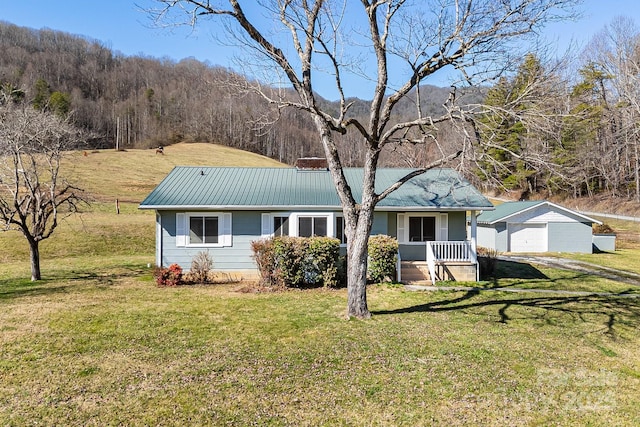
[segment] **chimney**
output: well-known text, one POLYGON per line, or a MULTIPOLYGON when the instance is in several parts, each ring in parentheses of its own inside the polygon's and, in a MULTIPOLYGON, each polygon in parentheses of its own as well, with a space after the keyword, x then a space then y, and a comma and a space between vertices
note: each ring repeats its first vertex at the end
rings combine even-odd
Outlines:
POLYGON ((299 158, 296 162, 295 166, 298 171, 328 171, 328 166, 327 162, 325 158, 315 157, 307 157, 305 158, 299 158))

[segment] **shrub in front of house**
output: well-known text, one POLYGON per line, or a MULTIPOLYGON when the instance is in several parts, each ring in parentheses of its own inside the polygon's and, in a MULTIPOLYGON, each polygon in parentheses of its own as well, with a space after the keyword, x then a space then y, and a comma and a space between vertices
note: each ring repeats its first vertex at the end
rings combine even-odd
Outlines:
POLYGON ((377 283, 386 280, 393 280, 397 268, 398 242, 395 238, 385 235, 374 235, 369 238, 368 249, 368 266, 367 273, 369 280, 377 283))
POLYGON ((304 267, 303 262, 305 258, 306 243, 306 239, 294 237, 277 237, 272 240, 274 256, 273 275, 277 286, 292 287, 296 287, 301 286, 304 282, 304 267))
POLYGON ((261 285, 268 286, 297 287, 311 285, 336 286, 340 243, 336 238, 320 237, 304 238, 283 236, 252 242, 253 257, 256 262, 261 278, 261 285))
POLYGON ((199 251, 193 259, 191 265, 189 276, 190 280, 194 283, 201 283, 199 284, 207 283, 209 280, 210 273, 213 268, 213 259, 208 251, 199 251))
POLYGON ((274 248, 273 239, 261 239, 263 240, 252 241, 251 246, 253 254, 253 258, 257 265, 261 284, 269 287, 276 286, 274 248))
POLYGON ((181 267, 177 264, 172 264, 167 268, 157 267, 154 271, 154 277, 158 286, 161 287, 171 287, 176 286, 182 283, 182 278, 183 272, 181 267))
POLYGON ((314 237, 307 239, 307 246, 305 251, 304 266, 305 282, 309 284, 319 285, 320 284, 330 287, 336 287, 338 284, 337 278, 340 247, 340 243, 338 239, 327 237, 314 237))
MULTIPOLYGON (((315 237, 307 238, 282 236, 252 242, 253 257, 258 267, 262 285, 272 287, 295 287, 313 285, 335 287, 346 280, 346 258, 340 255, 340 243, 338 239, 327 237, 315 237)), ((370 237, 369 244, 368 278, 374 282, 380 282, 386 280, 391 280, 395 277, 398 249, 398 243, 396 239, 385 235, 379 235, 370 237)))

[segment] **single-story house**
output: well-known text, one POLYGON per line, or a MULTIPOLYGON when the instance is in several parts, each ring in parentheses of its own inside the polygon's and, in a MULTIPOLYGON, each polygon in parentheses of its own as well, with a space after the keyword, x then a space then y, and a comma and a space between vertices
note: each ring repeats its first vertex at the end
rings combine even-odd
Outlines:
POLYGON ((477 245, 502 252, 531 253, 556 252, 592 253, 593 238, 592 233, 592 224, 602 224, 597 220, 548 201, 520 201, 516 202, 507 202, 496 206, 495 210, 483 212, 477 217, 477 245))
MULTIPOLYGON (((339 199, 329 172, 325 167, 304 167, 314 162, 286 168, 234 167, 175 167, 140 205, 140 209, 151 209, 156 211, 156 265, 165 267, 175 262, 188 271, 195 254, 207 250, 214 260, 214 269, 238 277, 257 278, 257 267, 252 257, 251 242, 276 235, 303 236, 319 235, 336 237, 345 243, 343 218, 339 199)), ((401 260, 405 262, 421 262, 426 265, 420 272, 430 271, 423 280, 450 279, 477 280, 475 221, 468 237, 466 225, 466 214, 470 210, 474 219, 477 211, 493 209, 493 205, 472 185, 452 169, 434 169, 412 179, 379 203, 375 210, 372 234, 386 234, 399 239, 401 260)), ((382 190, 414 170, 389 168, 377 170, 377 187, 382 190)), ((363 172, 362 168, 345 168, 344 173, 354 192, 354 198, 359 199, 363 172)), ((400 277, 405 266, 399 269, 400 277)), ((413 267, 407 264, 407 271, 413 267)))

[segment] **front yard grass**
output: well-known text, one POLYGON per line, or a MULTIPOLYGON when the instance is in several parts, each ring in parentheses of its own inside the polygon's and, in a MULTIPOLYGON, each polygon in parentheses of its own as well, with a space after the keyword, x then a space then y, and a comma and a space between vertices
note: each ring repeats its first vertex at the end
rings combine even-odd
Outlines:
POLYGON ((64 265, 45 260, 48 279, 35 285, 22 278, 29 267, 18 262, 0 268, 0 425, 329 425, 639 425, 640 417, 639 299, 484 292, 408 292, 398 286, 377 285, 369 287, 371 321, 345 321, 345 290, 298 290, 276 293, 239 293, 243 285, 192 286, 173 288, 156 288, 147 265, 149 254, 66 258, 64 265))
POLYGON ((562 254, 563 257, 598 265, 609 268, 612 268, 633 273, 640 276, 640 248, 622 248, 612 252, 608 252, 589 254, 562 254))
MULTIPOLYGON (((640 298, 496 292, 408 292, 398 285, 374 285, 368 289, 371 321, 345 321, 346 290, 323 289, 274 293, 245 293, 246 284, 156 288, 147 265, 153 262, 154 213, 137 211, 137 203, 121 203, 121 213, 116 215, 110 197, 98 197, 85 215, 64 221, 51 239, 41 243, 43 282, 30 283, 27 245, 18 233, 0 233, 0 425, 316 425, 640 425, 640 298)), ((510 267, 490 286, 580 290, 592 292, 637 292, 627 285, 577 273, 522 264, 510 267)), ((625 249, 610 256, 630 266, 637 258, 625 249)))
MULTIPOLYGON (((481 287, 489 289, 494 288, 539 289, 558 291, 565 291, 622 294, 640 294, 640 286, 608 279, 586 272, 546 267, 540 264, 501 260, 498 260, 495 277, 488 281, 478 283, 481 287)), ((584 260, 588 262, 606 267, 603 258, 598 258, 598 262, 587 255, 583 257, 576 254, 568 254, 563 256, 571 259, 584 260)), ((628 254, 624 257, 630 260, 635 257, 640 257, 640 250, 627 250, 628 254), (635 251, 635 255, 630 254, 635 251)), ((635 281, 640 282, 636 276, 635 281)), ((597 254, 598 257, 604 254, 597 254)))

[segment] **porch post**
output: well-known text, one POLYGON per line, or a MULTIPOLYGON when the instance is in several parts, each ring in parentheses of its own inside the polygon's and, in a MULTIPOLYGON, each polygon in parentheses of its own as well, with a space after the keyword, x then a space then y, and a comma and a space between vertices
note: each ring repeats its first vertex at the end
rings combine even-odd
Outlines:
POLYGON ((479 281, 479 266, 477 260, 477 223, 476 210, 471 210, 470 213, 470 240, 471 246, 474 256, 476 260, 476 281, 479 281))

